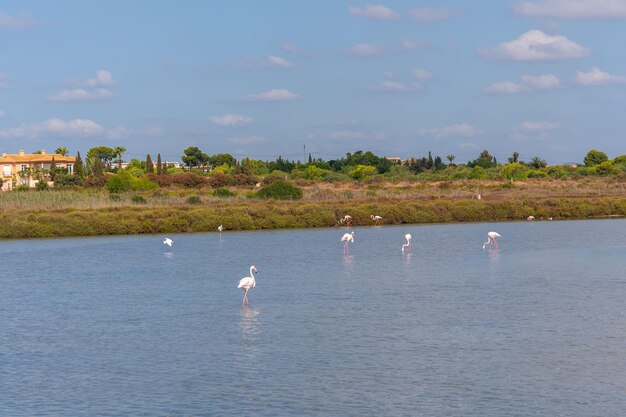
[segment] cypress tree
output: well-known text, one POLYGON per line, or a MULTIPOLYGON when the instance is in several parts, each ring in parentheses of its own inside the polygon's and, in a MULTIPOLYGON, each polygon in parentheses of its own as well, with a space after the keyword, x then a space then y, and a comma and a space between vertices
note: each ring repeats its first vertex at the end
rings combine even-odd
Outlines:
POLYGON ((76 175, 82 178, 85 176, 85 173, 83 164, 82 159, 80 155, 80 152, 78 150, 76 159, 74 165, 74 175, 76 175))
POLYGON ((57 169, 56 164, 55 158, 53 155, 52 160, 50 166, 50 180, 53 181, 55 180, 56 172, 57 169))
POLYGON ((154 173, 154 165, 152 160, 150 154, 147 154, 146 163, 146 173, 154 173))
POLYGON ((159 175, 161 175, 163 170, 162 169, 162 164, 161 157, 160 153, 158 153, 157 158, 156 173, 159 175))

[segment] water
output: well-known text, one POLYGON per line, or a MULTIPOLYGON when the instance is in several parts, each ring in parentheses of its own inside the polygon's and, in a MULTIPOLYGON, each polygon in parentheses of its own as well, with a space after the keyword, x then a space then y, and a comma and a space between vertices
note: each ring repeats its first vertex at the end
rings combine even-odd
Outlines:
POLYGON ((0 242, 0 416, 581 416, 626 416, 626 220, 567 222, 540 222, 355 228, 355 242, 344 257, 340 236, 350 229, 339 229, 173 235, 174 247, 162 245, 163 236, 134 236, 0 242), (258 267, 257 287, 250 291, 250 306, 243 308, 236 282, 247 274, 251 263, 258 267), (480 249, 490 229, 500 232, 500 250, 480 249), (406 232, 413 234, 413 251, 406 255, 400 251, 406 232))

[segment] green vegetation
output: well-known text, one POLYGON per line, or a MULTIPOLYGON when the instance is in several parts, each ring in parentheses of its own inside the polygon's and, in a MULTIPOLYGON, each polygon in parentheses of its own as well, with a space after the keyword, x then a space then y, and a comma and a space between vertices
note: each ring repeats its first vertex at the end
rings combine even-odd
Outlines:
POLYGON ((303 195, 302 190, 295 186, 283 180, 279 179, 269 184, 262 188, 257 192, 257 197, 265 199, 292 200, 296 200, 301 199, 303 195))

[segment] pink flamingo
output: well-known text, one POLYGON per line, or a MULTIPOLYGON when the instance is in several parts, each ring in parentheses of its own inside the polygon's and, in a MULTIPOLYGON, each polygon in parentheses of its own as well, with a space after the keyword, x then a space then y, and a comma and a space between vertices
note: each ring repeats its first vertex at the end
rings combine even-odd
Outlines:
POLYGON ((402 252, 406 251, 405 250, 405 248, 407 248, 407 252, 411 251, 411 241, 412 237, 410 233, 409 233, 405 235, 405 240, 406 238, 407 243, 403 244, 402 247, 402 252))
POLYGON ((483 250, 488 243, 490 248, 493 246, 494 242, 497 249, 498 247, 498 243, 496 239, 496 237, 501 237, 501 235, 494 231, 491 231, 487 233, 488 239, 483 245, 483 250))
POLYGON ((382 220, 382 217, 378 215, 370 215, 371 219, 374 220, 376 225, 380 225, 382 220))
POLYGON ((249 304, 247 296, 248 291, 256 286, 256 281, 253 272, 258 273, 257 269, 253 264, 250 268, 250 276, 241 279, 238 284, 238 288, 244 290, 244 295, 242 305, 249 304))
POLYGON ((344 248, 344 254, 347 254, 348 248, 348 242, 354 242, 354 231, 350 232, 352 233, 346 233, 342 236, 341 241, 345 241, 344 248))
POLYGON ((349 226, 351 225, 352 217, 350 215, 346 215, 341 219, 340 219, 339 223, 342 224, 345 222, 347 226, 349 226))

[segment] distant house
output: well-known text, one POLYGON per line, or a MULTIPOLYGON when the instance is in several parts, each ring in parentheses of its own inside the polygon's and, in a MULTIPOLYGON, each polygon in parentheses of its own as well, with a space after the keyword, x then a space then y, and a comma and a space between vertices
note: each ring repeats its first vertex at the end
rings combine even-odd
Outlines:
POLYGON ((41 150, 41 153, 33 154, 27 154, 21 149, 18 154, 11 154, 3 153, 0 159, 0 166, 1 168, 0 177, 3 181, 2 190, 11 190, 14 185, 24 185, 32 188, 39 182, 31 175, 38 170, 49 170, 54 157, 57 168, 66 168, 69 173, 73 173, 74 166, 76 158, 72 156, 64 156, 60 154, 47 154, 45 150, 41 150))
POLYGON ((403 164, 403 162, 401 158, 397 157, 386 157, 385 159, 393 163, 399 164, 403 164))

